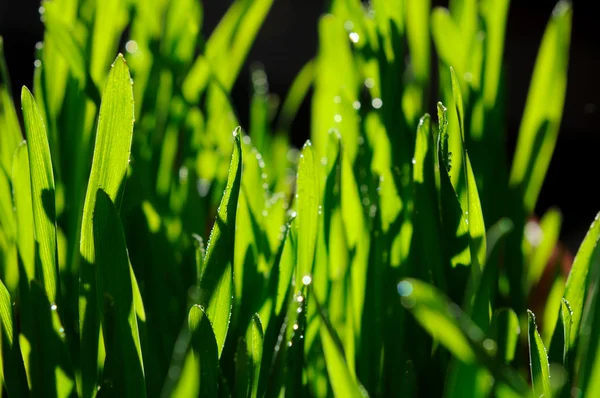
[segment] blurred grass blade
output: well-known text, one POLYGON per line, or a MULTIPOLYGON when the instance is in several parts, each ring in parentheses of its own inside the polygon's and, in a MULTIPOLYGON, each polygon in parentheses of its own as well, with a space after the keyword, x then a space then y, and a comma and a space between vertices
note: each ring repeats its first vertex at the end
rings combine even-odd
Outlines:
POLYGON ((128 14, 125 2, 118 0, 106 0, 97 3, 95 7, 93 30, 91 38, 90 73, 96 84, 100 85, 104 83, 105 74, 110 61, 115 55, 123 29, 126 27, 128 20, 128 14))
POLYGON ((515 312, 509 308, 500 308, 494 312, 490 329, 490 336, 495 342, 496 340, 497 348, 496 357, 507 363, 513 362, 518 342, 520 331, 519 320, 515 312))
POLYGON ((23 360, 19 344, 17 326, 14 321, 12 301, 8 291, 0 280, 0 334, 1 338, 0 345, 0 380, 1 384, 5 386, 9 396, 20 397, 30 396, 26 378, 23 360))
POLYGON ((491 109, 497 101, 501 75, 502 63, 505 41, 505 32, 510 0, 484 0, 480 2, 481 14, 483 18, 485 31, 485 61, 483 79, 483 97, 486 108, 491 109))
POLYGON ((45 126, 34 99, 27 88, 23 87, 21 99, 23 110, 24 121, 29 150, 29 162, 31 177, 31 186, 34 226, 36 245, 36 256, 38 260, 37 269, 39 273, 39 279, 43 282, 46 294, 50 303, 57 305, 59 298, 58 261, 57 252, 55 193, 55 188, 50 151, 45 126))
POLYGON ((233 148, 226 186, 210 236, 207 246, 205 264, 200 278, 201 302, 205 309, 207 317, 210 321, 217 343, 219 358, 223 349, 230 321, 233 289, 232 270, 235 236, 236 212, 241 182, 242 166, 242 154, 239 130, 235 130, 233 148))
POLYGON ((106 83, 101 104, 93 158, 83 210, 80 244, 81 263, 80 268, 79 303, 79 323, 80 331, 82 395, 87 397, 95 394, 98 374, 98 363, 103 353, 99 348, 100 328, 96 288, 96 255, 92 221, 97 189, 102 189, 119 209, 124 188, 131 147, 134 118, 134 108, 132 84, 128 68, 122 55, 119 55, 113 64, 106 83))
POLYGON ((242 0, 237 0, 230 7, 206 43, 205 53, 196 59, 183 83, 183 94, 188 102, 196 103, 206 88, 212 73, 227 93, 231 90, 252 44, 274 0, 260 0, 249 2, 242 0))
POLYGON ((143 363, 129 265, 129 261, 125 239, 118 212, 107 193, 98 188, 93 216, 94 244, 96 251, 95 270, 96 268, 98 302, 103 330, 106 343, 106 354, 115 359, 112 376, 117 390, 131 396, 146 397, 143 363))
POLYGON ((538 55, 520 128, 518 140, 510 177, 510 185, 518 188, 523 197, 523 205, 526 213, 532 212, 534 208, 545 177, 556 142, 561 120, 566 91, 567 69, 571 30, 572 11, 570 2, 561 0, 555 7, 550 20, 547 25, 538 55))
MULTIPOLYGON (((583 241, 580 246, 568 276, 563 297, 568 301, 573 312, 572 317, 572 331, 568 344, 570 352, 574 349, 581 331, 581 323, 583 314, 584 306, 590 286, 590 269, 593 264, 594 258, 600 250, 598 244, 600 240, 600 213, 598 213, 595 219, 592 223, 583 241)), ((563 330, 555 330, 551 345, 553 347, 557 332, 562 334, 563 330)))
POLYGON ((542 233, 542 238, 538 247, 534 249, 527 274, 527 280, 529 289, 538 283, 552 255, 558 241, 562 222, 562 216, 559 209, 551 208, 543 215, 540 222, 540 226, 542 233))
POLYGON ((528 338, 531 374, 534 397, 551 397, 550 384, 550 371, 546 349, 540 335, 539 335, 535 321, 535 316, 532 312, 528 310, 528 338))
POLYGON ((277 121, 276 133, 288 133, 294 118, 295 117, 315 78, 315 60, 311 60, 303 66, 294 79, 283 102, 277 121))
POLYGON ((425 88, 429 83, 430 56, 429 20, 430 0, 423 0, 421 1, 410 1, 406 2, 406 14, 407 36, 411 57, 412 69, 418 83, 425 88))
POLYGON ((298 234, 296 280, 296 286, 300 287, 304 284, 309 284, 312 277, 313 264, 317 239, 319 206, 320 192, 319 182, 320 178, 316 165, 315 154, 310 141, 306 141, 301 153, 298 167, 296 197, 296 209, 297 213, 296 224, 298 234))
POLYGON ((485 337, 483 333, 462 311, 457 305, 451 302, 434 288, 426 283, 410 278, 401 281, 398 285, 398 291, 401 297, 401 304, 410 311, 421 326, 435 339, 443 345, 458 359, 466 364, 478 363, 486 368, 495 379, 510 386, 514 391, 523 395, 527 388, 526 384, 518 374, 503 363, 490 356, 489 347, 495 346, 493 342, 484 344, 485 337))

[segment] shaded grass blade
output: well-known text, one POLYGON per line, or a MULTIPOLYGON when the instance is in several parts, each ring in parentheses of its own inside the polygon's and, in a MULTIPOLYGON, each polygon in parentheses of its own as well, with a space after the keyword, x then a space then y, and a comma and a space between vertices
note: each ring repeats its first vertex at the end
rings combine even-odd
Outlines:
POLYGON ((532 312, 528 310, 528 339, 532 384, 534 397, 551 397, 550 384, 550 371, 546 349, 540 335, 539 335, 535 321, 535 316, 532 312))

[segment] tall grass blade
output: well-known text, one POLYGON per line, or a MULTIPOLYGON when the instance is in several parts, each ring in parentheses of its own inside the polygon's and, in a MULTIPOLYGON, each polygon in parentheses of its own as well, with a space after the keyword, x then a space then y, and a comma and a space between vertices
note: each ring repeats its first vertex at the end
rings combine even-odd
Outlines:
POLYGON ((530 311, 528 311, 528 337, 531 377, 534 397, 551 397, 550 382, 550 371, 547 353, 540 335, 539 335, 535 321, 535 315, 530 311))

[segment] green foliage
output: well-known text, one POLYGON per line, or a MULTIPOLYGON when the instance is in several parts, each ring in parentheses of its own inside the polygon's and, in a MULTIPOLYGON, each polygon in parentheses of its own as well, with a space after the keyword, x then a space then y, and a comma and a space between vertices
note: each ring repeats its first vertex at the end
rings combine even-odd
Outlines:
POLYGON ((319 52, 300 71, 281 106, 269 92, 267 71, 253 67, 249 126, 241 129, 229 95, 274 0, 235 0, 209 37, 202 37, 203 5, 193 0, 137 0, 127 1, 56 0, 43 2, 44 42, 38 49, 32 94, 24 87, 18 114, 0 41, 0 393, 10 396, 230 396, 249 397, 302 396, 525 396, 598 395, 600 378, 599 221, 593 221, 568 274, 548 269, 560 237, 561 212, 551 208, 537 224, 531 217, 556 143, 565 96, 572 13, 570 3, 561 0, 550 17, 538 55, 512 165, 505 163, 504 41, 509 0, 452 0, 449 8, 431 8, 430 1, 332 0, 318 24, 319 52), (310 141, 299 151, 290 145, 289 131, 298 108, 313 87, 310 141), (439 93, 431 93, 431 80, 439 80, 439 93), (442 99, 430 110, 430 97, 442 99))

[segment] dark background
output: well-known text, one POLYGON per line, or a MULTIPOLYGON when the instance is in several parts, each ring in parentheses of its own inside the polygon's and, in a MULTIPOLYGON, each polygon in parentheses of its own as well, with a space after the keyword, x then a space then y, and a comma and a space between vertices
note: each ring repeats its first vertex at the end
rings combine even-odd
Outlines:
MULTIPOLYGON (((600 37, 594 1, 573 1, 574 10, 567 93, 562 124, 555 153, 535 212, 540 215, 550 206, 557 206, 562 210, 564 218, 561 238, 572 251, 576 250, 595 215, 600 209, 600 196, 596 196, 600 168, 597 161, 600 148, 600 132, 596 120, 600 115, 600 37)), ((267 73, 271 92, 281 97, 285 95, 294 77, 305 63, 317 53, 317 21, 326 6, 326 0, 276 0, 259 34, 232 94, 242 125, 247 127, 249 98, 252 92, 249 77, 249 64, 261 62, 267 73)), ((507 148, 512 155, 538 48, 547 22, 556 2, 552 0, 512 0, 509 14, 504 61, 507 68, 508 94, 507 124, 508 128, 507 148)), ((32 86, 34 44, 42 39, 43 27, 38 14, 39 0, 0 0, 0 33, 4 38, 6 55, 13 87, 32 86)), ((207 37, 232 1, 204 0, 204 16, 203 35, 207 37)), ((310 100, 306 99, 292 127, 292 141, 299 147, 309 135, 310 122, 310 100)), ((432 0, 432 5, 447 5, 445 1, 432 0)))

